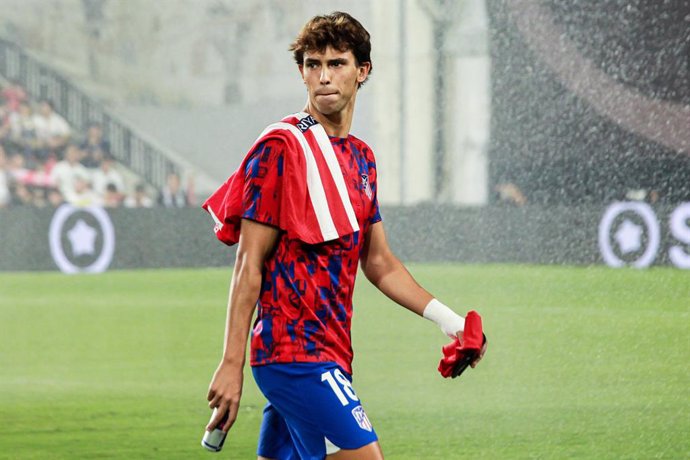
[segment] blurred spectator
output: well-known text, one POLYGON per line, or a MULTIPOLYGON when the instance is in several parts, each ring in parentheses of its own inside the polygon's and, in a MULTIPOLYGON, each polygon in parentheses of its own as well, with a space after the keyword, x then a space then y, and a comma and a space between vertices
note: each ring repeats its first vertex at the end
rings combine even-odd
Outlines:
POLYGON ((100 167, 92 172, 92 186, 94 191, 104 197, 108 185, 111 184, 115 186, 117 192, 121 194, 125 191, 124 180, 120 172, 116 168, 114 159, 111 155, 106 154, 100 163, 100 167))
POLYGON ((658 190, 652 189, 638 188, 640 189, 628 189, 625 193, 624 199, 632 201, 645 201, 651 204, 656 204, 660 198, 660 194, 658 190))
POLYGON ((125 207, 130 208, 150 208, 154 206, 153 200, 148 196, 145 185, 139 182, 136 186, 133 194, 127 197, 124 202, 125 207))
POLYGON ((167 177, 166 185, 163 189, 160 196, 159 202, 162 206, 170 208, 176 208, 185 207, 189 204, 186 192, 182 189, 179 176, 175 173, 170 173, 167 177))
POLYGON ((76 145, 70 143, 65 152, 65 159, 55 164, 51 172, 51 177, 53 182, 65 199, 69 201, 69 197, 74 196, 75 192, 75 178, 81 178, 88 183, 89 177, 88 170, 79 162, 83 154, 76 145))
POLYGON ((122 203, 123 199, 123 195, 113 183, 108 183, 106 187, 105 191, 102 197, 103 206, 109 208, 115 208, 119 207, 122 203))
POLYGON ((56 153, 66 146, 71 134, 71 129, 65 119, 54 111, 53 103, 50 100, 44 99, 39 102, 38 114, 34 115, 34 122, 38 139, 43 150, 43 155, 46 156, 50 153, 56 153))
POLYGON ((26 92, 22 86, 17 80, 12 80, 2 91, 2 95, 5 102, 4 106, 6 107, 9 112, 14 112, 18 111, 20 104, 27 101, 28 98, 26 92))
POLYGON ((32 196, 32 200, 31 204, 36 207, 40 208, 44 208, 48 206, 47 196, 47 190, 43 187, 30 187, 29 190, 32 196))
POLYGON ((4 141, 9 135, 11 131, 10 123, 10 119, 11 113, 7 111, 3 105, 0 109, 0 141, 4 141))
POLYGON ((55 188, 48 188, 47 191, 47 198, 48 202, 52 207, 56 208, 64 203, 64 198, 59 190, 55 188))
POLYGON ((21 181, 29 173, 29 169, 25 168, 25 160, 23 155, 19 153, 13 152, 9 154, 9 159, 6 168, 10 175, 10 178, 15 181, 21 181))
POLYGON ((87 177, 79 175, 73 176, 72 189, 65 192, 64 195, 65 201, 75 206, 79 207, 102 206, 103 202, 102 198, 91 189, 90 183, 87 177))
POLYGON ((89 168, 98 168, 105 157, 110 155, 110 145, 108 141, 104 140, 102 127, 99 123, 93 122, 89 124, 85 141, 80 145, 85 154, 81 164, 89 168))
POLYGON ((658 203, 661 197, 660 192, 656 190, 649 190, 648 194, 647 195, 647 200, 650 204, 654 204, 658 203))
POLYGON ((53 187, 55 184, 51 172, 54 163, 51 160, 32 168, 28 166, 24 156, 20 153, 14 153, 10 156, 9 165, 9 169, 11 176, 14 181, 19 182, 29 187, 53 187))
POLYGON ((509 182, 496 185, 495 189, 498 194, 498 198, 499 202, 508 204, 513 205, 517 207, 522 207, 527 203, 527 199, 523 193, 517 185, 509 182))
POLYGON ((21 148, 26 155, 31 155, 39 146, 35 123, 31 107, 28 103, 24 102, 20 104, 18 111, 11 114, 9 119, 10 133, 10 139, 12 143, 21 148))
POLYGON ((12 187, 12 205, 33 205, 33 195, 30 190, 28 186, 20 182, 15 182, 12 187))
POLYGON ((196 206, 195 191, 195 182, 193 173, 187 176, 187 184, 186 188, 187 204, 189 206, 196 206))
POLYGON ((10 183, 10 178, 7 169, 7 159, 5 151, 0 143, 0 208, 7 207, 10 203, 11 199, 9 181, 10 183))

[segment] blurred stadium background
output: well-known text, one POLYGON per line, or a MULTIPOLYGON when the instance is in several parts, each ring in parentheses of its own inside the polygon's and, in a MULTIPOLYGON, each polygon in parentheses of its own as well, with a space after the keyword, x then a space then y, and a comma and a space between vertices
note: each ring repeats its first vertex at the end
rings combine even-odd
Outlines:
MULTIPOLYGON (((408 370, 399 370, 397 354, 380 350, 400 340, 369 322, 416 328, 405 320, 363 311, 360 325, 379 341, 362 333, 362 392, 369 393, 393 458, 617 458, 688 458, 690 449, 682 434, 688 431, 690 277, 682 269, 690 269, 690 2, 511 0, 162 0, 0 0, 0 334, 0 418, 14 427, 0 436, 0 458, 91 458, 104 456, 78 428, 95 421, 84 416, 112 392, 116 396, 97 415, 113 433, 99 432, 113 458, 189 458, 206 413, 200 400, 217 359, 207 348, 220 341, 224 293, 234 252, 216 241, 200 204, 235 168, 264 126, 303 107, 305 94, 287 46, 308 17, 341 9, 355 15, 372 34, 374 73, 359 95, 353 133, 366 140, 376 153, 379 171, 379 198, 392 246, 417 274, 458 304, 482 307, 498 338, 483 378, 461 386, 477 393, 462 429, 445 434, 446 451, 398 426, 421 414, 416 430, 454 419, 438 394, 418 413, 386 398, 371 374, 428 384, 414 369, 435 359, 437 350, 406 349, 408 370), (84 168, 82 185, 63 188, 54 169, 76 148, 84 168), (35 124, 46 99, 69 129, 47 138, 35 124), (57 409, 47 418, 57 430, 35 431, 45 392, 60 395, 46 401, 57 409), (159 417, 188 417, 187 422, 147 421, 160 403, 166 408, 159 417), (113 370, 99 366, 98 355, 120 350, 113 370), (93 279, 50 274, 45 272, 109 272, 93 279), (514 340, 544 364, 517 357, 514 340), (153 382, 160 375, 180 381, 157 391, 153 382), (610 360, 593 348, 610 335, 610 360), (643 272, 613 271, 595 266, 651 268, 643 272), (534 328, 534 336, 524 337, 513 325, 534 328), (169 447, 147 450, 156 439, 165 439, 169 447), (118 307, 129 315, 144 312, 131 322, 117 314, 118 307), (168 397, 180 397, 181 407, 169 408, 168 397), (577 326, 582 317, 592 318, 598 325, 577 326), (49 359, 42 354, 53 342, 57 348, 49 359), (122 336, 106 333, 108 320, 122 336), (471 441, 462 430, 479 433, 471 441), (96 125, 103 137, 88 133, 96 125)), ((235 458, 251 458, 261 397, 251 392, 245 419, 238 431, 235 458)), ((359 302, 368 306, 388 302, 366 291, 359 302)), ((433 391, 449 392, 451 387, 436 383, 433 391)))
MULTIPOLYGON (((306 17, 343 7, 361 19, 373 35, 375 72, 359 98, 353 131, 372 145, 380 166, 379 200, 389 211, 389 228, 405 257, 479 262, 498 261, 649 266, 654 263, 690 267, 690 211, 679 204, 690 201, 688 25, 690 8, 686 2, 651 3, 620 0, 592 3, 418 0, 341 2, 178 0, 151 2, 143 0, 2 0, 3 18, 0 27, 0 76, 4 91, 0 204, 3 208, 0 269, 55 269, 44 232, 55 208, 62 200, 78 204, 103 204, 110 209, 119 243, 109 266, 122 268, 142 266, 141 253, 125 250, 139 238, 127 234, 130 220, 155 220, 159 229, 171 213, 160 213, 160 208, 142 217, 117 208, 157 204, 191 206, 194 211, 179 211, 192 233, 177 235, 196 242, 195 257, 150 259, 146 267, 225 264, 205 235, 197 205, 236 167, 255 136, 268 123, 302 107, 305 97, 287 46, 306 17), (70 143, 79 146, 89 173, 100 174, 95 144, 114 157, 119 182, 110 188, 103 184, 74 198, 50 173, 70 143), (42 99, 49 99, 70 128, 55 147, 32 143, 36 134, 22 125, 21 101, 38 116, 42 99), (164 193, 171 174, 179 177, 178 193, 164 193), (615 201, 632 201, 603 219, 606 208, 615 201), (103 137, 89 143, 89 125, 98 124, 103 137), (438 249, 418 249, 425 238, 438 249)), ((84 253, 69 262, 77 272, 94 262, 84 253)), ((103 245, 96 223, 96 253, 103 245)), ((73 215, 63 227, 73 228, 73 215)), ((150 240, 139 245, 156 248, 150 240)))

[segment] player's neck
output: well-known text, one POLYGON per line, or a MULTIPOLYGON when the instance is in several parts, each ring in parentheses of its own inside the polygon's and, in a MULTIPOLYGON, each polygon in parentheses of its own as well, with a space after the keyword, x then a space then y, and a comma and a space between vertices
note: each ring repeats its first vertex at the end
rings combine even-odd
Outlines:
POLYGON ((348 104, 340 111, 329 114, 325 114, 320 112, 308 102, 304 110, 307 113, 313 116, 319 124, 321 124, 328 135, 334 137, 346 138, 349 135, 352 123, 354 108, 354 100, 352 103, 348 104))

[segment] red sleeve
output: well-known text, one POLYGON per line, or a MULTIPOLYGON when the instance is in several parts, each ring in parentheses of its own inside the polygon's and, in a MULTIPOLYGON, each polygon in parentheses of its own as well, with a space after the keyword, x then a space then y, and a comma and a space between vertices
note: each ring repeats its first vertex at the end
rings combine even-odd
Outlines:
POLYGON ((378 182, 376 161, 372 150, 367 144, 362 142, 363 146, 362 150, 363 150, 367 162, 369 190, 372 195, 372 205, 369 217, 369 224, 372 225, 382 220, 382 215, 381 217, 378 201, 378 182))
POLYGON ((277 227, 280 226, 281 201, 283 192, 284 161, 285 145, 281 140, 272 138, 258 144, 250 154, 244 166, 244 185, 242 195, 242 212, 241 217, 277 227))
POLYGON ((377 183, 376 166, 375 162, 371 162, 369 166, 369 177, 372 178, 370 185, 372 192, 373 196, 371 214, 369 220, 370 226, 382 220, 379 207, 377 195, 377 183))

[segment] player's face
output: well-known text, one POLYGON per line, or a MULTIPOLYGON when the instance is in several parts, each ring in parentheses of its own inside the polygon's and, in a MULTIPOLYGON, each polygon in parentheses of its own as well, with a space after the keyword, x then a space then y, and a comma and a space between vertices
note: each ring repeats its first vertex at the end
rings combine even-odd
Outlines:
POLYGON ((366 79, 369 69, 369 62, 358 66, 352 51, 341 52, 329 46, 322 52, 305 52, 303 64, 299 68, 308 91, 309 105, 324 115, 332 115, 354 106, 354 103, 358 85, 366 79))

